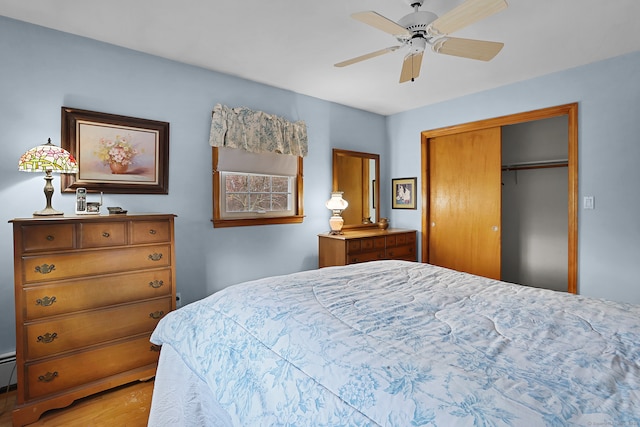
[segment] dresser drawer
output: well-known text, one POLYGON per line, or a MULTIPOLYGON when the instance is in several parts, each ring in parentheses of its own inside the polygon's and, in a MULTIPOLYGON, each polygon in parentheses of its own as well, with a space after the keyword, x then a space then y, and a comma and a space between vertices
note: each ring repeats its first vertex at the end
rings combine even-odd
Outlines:
POLYGON ((404 246, 399 246, 387 249, 387 258, 392 259, 401 259, 415 261, 416 259, 415 247, 406 245, 404 246))
POLYGON ((157 363, 159 353, 156 347, 150 343, 148 334, 128 340, 100 347, 87 351, 31 364, 25 364, 25 371, 26 387, 25 394, 27 399, 31 399, 62 391, 110 376, 155 363, 157 363))
POLYGON ((131 243, 136 244, 151 243, 166 242, 171 240, 171 224, 167 221, 137 221, 131 223, 131 243))
POLYGON ((72 316, 63 316, 42 322, 25 325, 26 341, 26 360, 31 360, 48 356, 105 342, 152 331, 162 317, 171 310, 171 296, 167 298, 123 305, 105 309, 88 311, 72 316))
POLYGON ((353 239, 355 240, 350 240, 346 242, 347 252, 348 254, 356 253, 360 252, 362 247, 362 239, 353 239))
POLYGON ((74 249, 74 226, 71 224, 60 224, 58 225, 35 225, 23 226, 21 230, 22 237, 23 251, 28 252, 52 250, 74 249))
MULTIPOLYGON (((404 245, 408 243, 410 243, 410 237, 411 235, 412 237, 413 233, 407 233, 403 234, 398 234, 396 237, 396 244, 399 245, 404 245)), ((415 241, 415 239, 412 240, 415 241)))
POLYGON ((30 321, 35 319, 83 310, 104 307, 121 303, 159 297, 172 294, 172 272, 170 268, 163 269, 86 278, 57 282, 53 284, 41 284, 23 288, 24 314, 25 319, 30 321))
POLYGON ((25 256, 22 263, 24 280, 26 283, 41 282, 98 274, 104 274, 121 272, 131 270, 166 267, 171 265, 171 244, 161 245, 138 247, 129 247, 111 250, 97 250, 78 253, 60 253, 31 257, 25 256))
POLYGON ((79 224, 81 247, 84 248, 89 248, 115 246, 121 246, 126 244, 126 222, 106 222, 102 223, 93 223, 79 224))
POLYGON ((383 249, 385 248, 385 237, 377 237, 375 238, 368 238, 349 240, 347 243, 347 250, 349 254, 372 251, 372 250, 383 249))
POLYGON ((370 261, 379 260, 385 259, 385 254, 384 250, 379 250, 381 251, 364 252, 357 254, 349 255, 348 260, 349 264, 366 262, 370 261))

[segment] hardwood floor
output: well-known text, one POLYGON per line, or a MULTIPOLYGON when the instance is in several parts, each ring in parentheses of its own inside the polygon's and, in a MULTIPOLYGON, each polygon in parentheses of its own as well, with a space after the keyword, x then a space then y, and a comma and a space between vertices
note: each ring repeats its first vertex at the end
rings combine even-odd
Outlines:
MULTIPOLYGON (((66 408, 45 412, 37 422, 28 425, 27 427, 43 426, 50 427, 110 427, 114 426, 123 427, 142 427, 147 426, 154 381, 150 380, 145 382, 136 382, 79 400, 70 406, 66 408)), ((12 427, 11 412, 15 404, 16 392, 0 393, 0 427, 12 427)))

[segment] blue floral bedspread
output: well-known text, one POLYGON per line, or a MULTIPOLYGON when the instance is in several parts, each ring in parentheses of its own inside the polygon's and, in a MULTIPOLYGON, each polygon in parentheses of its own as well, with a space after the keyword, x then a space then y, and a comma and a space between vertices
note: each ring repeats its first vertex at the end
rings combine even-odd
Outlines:
POLYGON ((429 265, 400 261, 382 261, 296 273, 235 285, 164 316, 151 337, 154 343, 172 346, 191 369, 206 383, 237 426, 618 426, 640 426, 640 306, 607 301, 505 283, 429 265))

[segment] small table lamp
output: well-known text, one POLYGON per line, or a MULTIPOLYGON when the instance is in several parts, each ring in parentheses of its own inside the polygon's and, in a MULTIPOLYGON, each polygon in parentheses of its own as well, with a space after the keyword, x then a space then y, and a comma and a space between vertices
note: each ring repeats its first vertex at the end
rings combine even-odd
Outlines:
POLYGON ((29 150, 21 156, 18 166, 18 171, 31 172, 45 172, 46 174, 44 178, 46 182, 44 189, 46 200, 46 208, 40 211, 34 212, 34 216, 44 216, 61 215, 65 214, 52 208, 51 204, 54 188, 51 182, 53 178, 52 173, 77 173, 77 164, 75 159, 69 152, 52 144, 50 137, 47 144, 37 146, 29 150))
POLYGON ((342 198, 343 192, 332 192, 331 199, 327 201, 325 205, 328 209, 332 210, 332 215, 329 222, 331 230, 330 234, 335 235, 339 234, 343 234, 342 229, 344 222, 343 218, 341 216, 341 212, 348 207, 348 202, 342 198))

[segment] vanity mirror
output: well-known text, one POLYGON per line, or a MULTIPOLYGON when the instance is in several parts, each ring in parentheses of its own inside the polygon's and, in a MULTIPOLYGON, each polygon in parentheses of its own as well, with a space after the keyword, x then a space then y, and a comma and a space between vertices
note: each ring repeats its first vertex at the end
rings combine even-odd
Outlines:
POLYGON ((343 191, 343 198, 349 202, 348 208, 341 213, 344 221, 343 229, 370 227, 375 227, 379 219, 379 164, 379 155, 375 154, 337 149, 333 149, 333 186, 332 191, 343 191))

